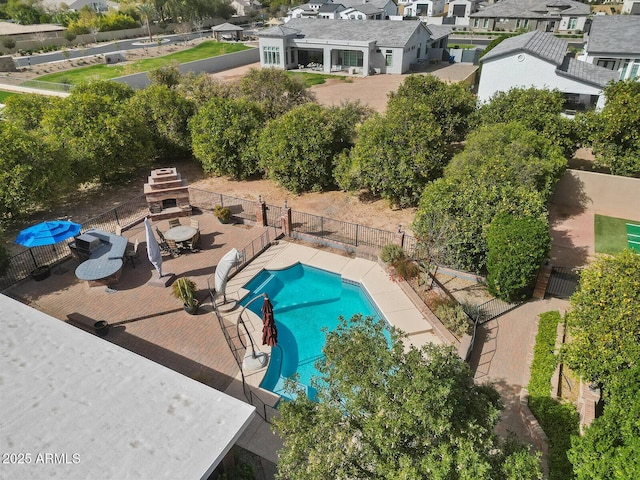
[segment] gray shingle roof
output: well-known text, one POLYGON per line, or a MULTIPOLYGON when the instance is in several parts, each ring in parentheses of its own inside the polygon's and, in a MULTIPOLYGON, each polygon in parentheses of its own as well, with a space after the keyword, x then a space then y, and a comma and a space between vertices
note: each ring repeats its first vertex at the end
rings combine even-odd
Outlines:
POLYGON ((239 31, 243 31, 243 28, 229 23, 225 23, 212 27, 212 31, 217 32, 239 31))
POLYGON ((469 16, 475 18, 548 18, 560 17, 558 14, 550 15, 547 12, 551 9, 560 8, 562 15, 578 15, 585 16, 590 13, 590 6, 585 4, 571 0, 500 0, 494 4, 489 5, 469 16))
POLYGON ((350 7, 360 9, 360 7, 367 5, 374 6, 380 9, 384 8, 389 2, 389 0, 335 0, 335 2, 343 5, 348 8, 350 7))
POLYGON ((591 55, 602 53, 608 53, 640 55, 640 15, 598 15, 593 18, 587 45, 587 52, 591 55))
POLYGON ((520 51, 525 51, 538 57, 549 61, 557 65, 561 64, 568 49, 568 43, 564 40, 556 37, 550 33, 538 31, 534 31, 505 39, 482 58, 482 62, 495 58, 507 55, 520 51))
POLYGON ((377 41, 379 45, 391 47, 404 47, 417 28, 426 28, 420 20, 410 21, 370 20, 349 21, 341 20, 295 18, 288 21, 285 28, 281 26, 269 28, 258 33, 259 37, 287 36, 291 34, 286 32, 298 32, 298 36, 310 39, 333 41, 363 41, 368 42, 377 41))
POLYGON ((452 33, 453 29, 449 26, 445 25, 434 25, 430 24, 432 25, 427 25, 427 29, 430 31, 432 40, 438 40, 452 33))
POLYGON ((276 25, 278 26, 271 27, 258 32, 255 34, 259 37, 278 37, 278 38, 290 36, 294 36, 300 32, 298 30, 287 27, 288 26, 276 25))
POLYGON ((617 71, 613 71, 608 69, 569 57, 565 57, 563 63, 558 67, 557 72, 562 75, 580 80, 602 87, 606 86, 610 81, 614 81, 618 79, 619 75, 617 71))
POLYGON ((341 4, 337 4, 329 3, 328 4, 322 5, 318 10, 319 13, 335 12, 336 11, 344 8, 341 4))

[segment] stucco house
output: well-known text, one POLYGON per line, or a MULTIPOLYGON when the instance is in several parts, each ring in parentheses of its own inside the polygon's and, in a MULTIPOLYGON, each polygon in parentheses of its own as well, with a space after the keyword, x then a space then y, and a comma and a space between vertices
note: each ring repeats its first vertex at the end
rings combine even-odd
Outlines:
POLYGON ((620 80, 633 79, 640 81, 640 15, 598 15, 593 18, 584 51, 578 58, 586 62, 606 68, 617 72, 620 80))
POLYGON ((445 0, 399 0, 398 5, 399 13, 404 17, 430 17, 444 14, 445 0))
POLYGON ((485 31, 498 31, 539 30, 544 32, 563 33, 582 32, 585 28, 585 24, 590 12, 589 5, 572 0, 501 0, 496 3, 485 7, 470 15, 471 21, 470 25, 474 30, 485 31))
POLYGON ((488 3, 483 0, 450 0, 448 3, 447 17, 444 23, 453 25, 468 26, 470 23, 470 15, 478 11, 488 3))
POLYGON ((257 0, 232 0, 230 4, 235 10, 237 15, 242 16, 246 16, 262 8, 262 4, 257 0))
POLYGON ((622 14, 631 15, 640 15, 640 0, 624 0, 623 5, 621 11, 622 14))
POLYGON ((285 21, 296 18, 313 18, 334 19, 359 20, 385 20, 392 16, 397 15, 398 9, 396 3, 392 0, 312 0, 308 3, 297 6, 289 10, 285 21))
POLYGON ((434 58, 441 58, 451 30, 447 27, 428 26, 419 20, 407 21, 377 20, 363 20, 355 22, 344 22, 340 20, 314 19, 292 19, 284 25, 263 30, 258 33, 261 66, 287 70, 308 67, 327 73, 338 71, 345 71, 366 76, 372 73, 382 73, 401 74, 409 71, 411 65, 434 58))
POLYGON ((482 69, 478 91, 478 102, 488 102, 495 93, 516 88, 558 89, 563 92, 566 100, 565 107, 571 110, 583 110, 593 108, 603 108, 605 100, 602 89, 610 82, 618 79, 617 73, 568 56, 568 42, 546 32, 535 31, 505 39, 481 59, 482 69))

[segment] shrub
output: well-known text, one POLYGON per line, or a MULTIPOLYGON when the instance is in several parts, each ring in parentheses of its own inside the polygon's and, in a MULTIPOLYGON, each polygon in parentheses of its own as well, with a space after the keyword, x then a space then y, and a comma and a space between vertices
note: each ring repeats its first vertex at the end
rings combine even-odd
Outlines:
POLYGON ((468 333, 471 326, 467 315, 461 305, 452 301, 439 303, 434 312, 447 329, 457 337, 460 337, 468 333))
POLYGON ((550 241, 547 222, 539 218, 531 217, 517 218, 510 214, 500 214, 494 218, 489 227, 487 234, 488 258, 487 256, 488 287, 491 294, 505 301, 521 300, 529 296, 539 268, 550 248, 550 241))
POLYGON ((387 244, 381 249, 380 257, 382 261, 388 264, 393 264, 398 260, 405 257, 405 253, 401 246, 394 244, 387 244))
POLYGON ((9 264, 9 253, 5 247, 4 236, 4 232, 0 229, 0 275, 4 274, 9 264))
POLYGON ((572 478, 572 466, 567 457, 567 452, 571 445, 571 435, 578 435, 578 415, 574 405, 559 402, 551 398, 551 378, 557 364, 557 358, 554 354, 557 326, 561 319, 559 312, 553 311, 541 314, 539 322, 529 384, 529 406, 532 412, 538 420, 549 441, 549 479, 565 480, 572 478))
POLYGON ((12 38, 8 37, 4 37, 3 39, 2 37, 2 45, 6 48, 10 50, 14 48, 16 44, 15 42, 12 38))
POLYGON ((214 214, 220 221, 225 222, 229 222, 231 218, 232 214, 231 210, 229 208, 221 206, 222 205, 216 205, 214 208, 214 214))
POLYGON ((403 257, 394 262, 393 266, 395 270, 396 276, 405 281, 415 278, 420 272, 419 267, 411 260, 409 258, 403 257))

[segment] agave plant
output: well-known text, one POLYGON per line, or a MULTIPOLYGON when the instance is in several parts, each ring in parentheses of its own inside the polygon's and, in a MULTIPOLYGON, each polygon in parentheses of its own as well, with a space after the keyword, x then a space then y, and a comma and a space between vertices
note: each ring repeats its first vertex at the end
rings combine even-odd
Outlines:
POLYGON ((197 307, 198 301, 195 296, 196 286, 193 281, 186 277, 183 277, 178 279, 173 283, 172 287, 174 296, 182 301, 184 305, 190 308, 197 307))

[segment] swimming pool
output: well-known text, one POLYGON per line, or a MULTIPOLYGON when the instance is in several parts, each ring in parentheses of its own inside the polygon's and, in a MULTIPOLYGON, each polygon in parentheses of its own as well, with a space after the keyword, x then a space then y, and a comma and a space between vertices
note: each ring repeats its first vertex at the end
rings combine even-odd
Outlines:
MULTIPOLYGON (((339 315, 349 320, 354 314, 383 318, 360 285, 343 280, 340 275, 302 264, 297 264, 284 270, 263 270, 243 287, 251 292, 242 300, 241 305, 245 305, 258 294, 267 293, 274 307, 274 315, 278 332, 278 346, 273 348, 268 369, 260 387, 288 398, 283 389, 285 379, 295 373, 299 374, 299 381, 307 390, 309 397, 313 399, 316 395, 311 385, 311 378, 318 375, 315 364, 322 355, 325 338, 324 328, 331 330, 337 328, 339 315)), ((260 317, 262 302, 253 302, 248 308, 260 317)))

